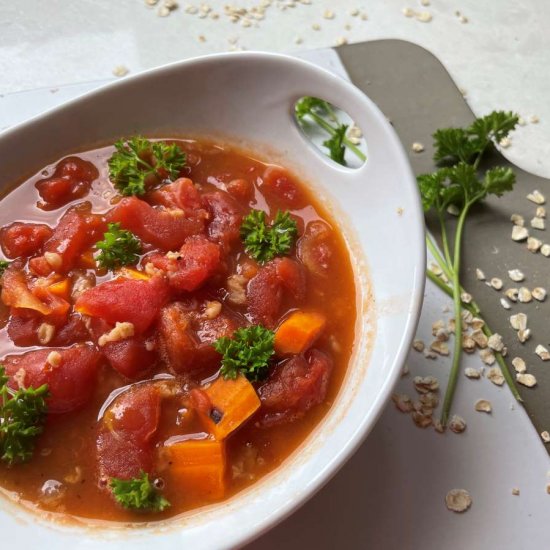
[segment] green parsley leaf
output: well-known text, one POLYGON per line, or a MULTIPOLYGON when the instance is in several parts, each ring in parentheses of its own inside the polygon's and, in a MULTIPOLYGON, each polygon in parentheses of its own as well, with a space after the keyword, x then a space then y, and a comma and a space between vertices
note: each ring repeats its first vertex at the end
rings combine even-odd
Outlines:
POLYGON ((512 190, 516 180, 515 174, 511 168, 507 167, 501 167, 497 166, 487 171, 484 177, 483 184, 486 190, 487 194, 493 194, 500 197, 506 192, 512 190))
POLYGON ((485 144, 491 140, 497 143, 507 136, 516 126, 519 120, 518 115, 512 112, 499 111, 495 111, 486 116, 476 119, 468 129, 469 134, 476 137, 479 142, 485 144))
POLYGON ((47 409, 45 401, 48 395, 48 385, 43 385, 38 388, 22 388, 15 391, 7 386, 8 378, 5 373, 4 367, 0 365, 0 459, 11 465, 29 460, 33 455, 36 437, 42 432, 47 409))
POLYGON ((138 260, 141 252, 141 242, 134 234, 127 230, 121 229, 120 223, 108 223, 108 231, 104 233, 104 240, 97 242, 96 247, 101 251, 96 258, 99 265, 104 268, 111 270, 127 265, 135 264, 138 260))
POLYGON ((295 112, 298 119, 303 120, 308 115, 315 113, 322 115, 327 115, 333 118, 334 116, 334 112, 332 106, 327 101, 314 97, 308 96, 304 96, 297 101, 295 105, 295 112))
POLYGON ((116 478, 111 478, 110 485, 115 500, 122 506, 128 509, 161 512, 170 506, 169 501, 162 496, 150 480, 147 472, 141 471, 140 476, 129 480, 125 480, 116 478))
POLYGON ((344 141, 348 125, 340 124, 336 129, 334 135, 329 139, 323 142, 323 146, 327 147, 329 151, 329 155, 331 159, 340 164, 346 167, 345 154, 346 148, 344 141))
POLYGON ((297 235, 297 226, 296 221, 292 219, 289 212, 278 211, 272 224, 268 225, 266 221, 266 216, 265 212, 258 210, 252 210, 243 220, 240 230, 240 234, 246 250, 248 254, 258 261, 262 263, 272 260, 274 257, 288 254, 292 248, 297 235))
POLYGON ((162 180, 168 178, 174 179, 178 176, 186 161, 186 157, 176 144, 168 144, 164 142, 152 142, 140 136, 135 136, 126 141, 120 140, 115 143, 115 151, 108 161, 109 169, 109 177, 120 193, 126 196, 146 194, 146 184, 148 177, 153 176, 162 180))
POLYGON ((10 263, 9 261, 4 260, 0 260, 0 277, 4 274, 5 270, 9 267, 10 263))
POLYGON ((232 338, 224 337, 219 339, 214 343, 214 347, 218 353, 222 354, 222 366, 220 372, 225 378, 235 379, 240 372, 251 381, 257 381, 263 379, 267 374, 270 359, 274 353, 274 332, 259 325, 236 329, 232 338))

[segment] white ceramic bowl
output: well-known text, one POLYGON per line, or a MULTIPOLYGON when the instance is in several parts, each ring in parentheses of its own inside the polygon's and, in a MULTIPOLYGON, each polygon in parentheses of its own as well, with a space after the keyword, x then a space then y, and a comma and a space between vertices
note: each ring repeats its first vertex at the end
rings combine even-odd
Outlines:
POLYGON ((344 384, 331 410, 302 446, 280 468, 231 500, 193 512, 162 524, 126 529, 115 526, 61 525, 23 509, 0 497, 0 528, 3 543, 16 542, 18 547, 125 549, 176 548, 228 548, 244 544, 279 522, 318 490, 346 461, 373 427, 401 371, 414 333, 423 295, 425 259, 423 218, 416 184, 405 153, 393 129, 375 105, 353 85, 306 62, 280 55, 253 52, 207 56, 171 65, 116 82, 7 131, 0 136, 0 183, 3 187, 66 154, 136 133, 161 136, 190 135, 220 137, 251 149, 294 170, 324 200, 340 222, 353 256, 358 288, 358 319, 355 351, 344 384), (361 169, 353 170, 332 163, 306 141, 292 118, 294 101, 305 94, 321 97, 346 110, 365 132, 369 159, 361 169))

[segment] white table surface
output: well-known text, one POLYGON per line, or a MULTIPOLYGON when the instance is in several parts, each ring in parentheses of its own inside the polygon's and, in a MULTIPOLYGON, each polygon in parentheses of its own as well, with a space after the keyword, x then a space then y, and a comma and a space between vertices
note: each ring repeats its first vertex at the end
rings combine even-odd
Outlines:
MULTIPOLYGON (((218 20, 200 19, 185 12, 186 1, 167 18, 160 18, 139 0, 63 2, 59 0, 0 2, 0 128, 13 124, 94 86, 90 84, 63 85, 110 79, 114 66, 125 65, 133 72, 185 57, 230 49, 232 41, 247 48, 289 52, 331 45, 342 35, 350 41, 384 38, 403 38, 427 47, 443 61, 459 86, 467 90, 467 99, 477 114, 497 108, 515 109, 527 119, 535 113, 541 121, 519 129, 506 155, 523 168, 550 177, 550 104, 547 100, 550 53, 549 15, 544 13, 544 0, 474 2, 433 0, 430 7, 421 7, 418 1, 317 1, 281 11, 276 2, 256 29, 231 23, 223 16, 218 20), (434 14, 430 24, 405 18, 400 11, 408 6, 434 14), (348 14, 356 7, 369 14, 366 22, 348 14), (462 25, 453 13, 458 9, 470 19, 462 25), (327 21, 322 15, 325 9, 333 9, 336 18, 327 21), (321 25, 320 32, 310 29, 314 21, 321 25), (45 88, 37 91, 12 93, 35 88, 45 88), (295 45, 297 35, 304 43, 295 45), (207 42, 196 39, 202 33, 207 42)), ((550 496, 546 493, 550 460, 525 412, 515 404, 507 388, 498 388, 488 381, 460 380, 454 410, 465 418, 469 426, 463 435, 416 429, 410 417, 397 412, 391 403, 358 453, 324 489, 293 516, 251 546, 265 550, 272 548, 473 549, 535 549, 548 547, 550 496), (466 514, 453 514, 444 507, 445 492, 456 487, 470 490, 474 502, 466 514), (492 400, 494 412, 488 416, 474 411, 473 404, 481 397, 492 400), (514 487, 520 488, 520 496, 511 495, 514 487)), ((428 341, 431 323, 440 318, 447 303, 438 290, 428 285, 419 334, 428 341)), ((444 383, 449 361, 439 359, 432 362, 413 352, 408 363, 412 374, 435 374, 444 383)), ((342 74, 338 60, 330 51, 301 54, 342 74)), ((413 395, 411 374, 400 381, 400 390, 413 395)), ((464 366, 480 367, 477 357, 466 357, 464 366)), ((225 2, 210 2, 221 13, 225 2)), ((238 5, 253 6, 256 2, 233 2, 238 5)))

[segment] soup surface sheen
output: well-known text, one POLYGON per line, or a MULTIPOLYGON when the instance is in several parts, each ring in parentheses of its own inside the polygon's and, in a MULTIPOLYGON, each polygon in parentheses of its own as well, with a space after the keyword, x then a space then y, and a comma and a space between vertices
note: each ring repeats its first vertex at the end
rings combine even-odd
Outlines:
MULTIPOLYGON (((0 309, 0 356, 12 390, 48 383, 47 414, 30 459, 11 465, 0 459, 0 486, 22 502, 42 510, 104 520, 127 521, 156 521, 232 496, 280 465, 319 423, 337 395, 352 353, 356 316, 356 294, 350 256, 337 224, 298 179, 282 167, 265 163, 229 146, 206 141, 170 139, 187 157, 177 174, 156 173, 146 178, 146 194, 122 197, 110 179, 108 162, 116 149, 106 146, 62 159, 25 181, 2 199, 0 210, 0 245, 8 266, 3 275, 0 309), (232 338, 236 329, 255 326, 274 337, 275 351, 258 377, 238 371, 234 380, 219 373, 223 357, 213 346, 221 338, 232 338), (244 244, 241 225, 252 209, 265 212, 268 225, 279 212, 288 212, 297 230, 286 253, 265 261, 256 261, 244 244), (112 222, 131 232, 142 246, 132 264, 106 269, 99 264, 97 243, 102 240, 112 222), (160 495, 171 504, 161 512, 124 507, 113 495, 112 478, 127 480, 140 477, 147 472, 157 499, 160 495)), ((156 162, 150 151, 140 155, 152 166, 156 162)))

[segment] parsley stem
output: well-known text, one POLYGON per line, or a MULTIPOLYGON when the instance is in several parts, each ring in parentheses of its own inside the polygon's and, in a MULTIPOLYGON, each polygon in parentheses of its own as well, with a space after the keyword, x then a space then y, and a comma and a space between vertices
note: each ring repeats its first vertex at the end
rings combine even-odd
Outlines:
MULTIPOLYGON (((316 113, 310 110, 309 114, 316 123, 329 134, 334 135, 337 130, 329 123, 316 113)), ((362 162, 366 161, 366 155, 354 144, 344 135, 343 142, 362 162)))
POLYGON ((451 280, 453 277, 452 272, 450 266, 446 263, 444 259, 441 255, 430 234, 426 232, 426 242, 428 249, 448 279, 451 280))
MULTIPOLYGON (((502 355, 498 352, 494 352, 497 361, 500 367, 506 382, 516 400, 521 403, 523 400, 518 391, 514 382, 513 377, 502 355)), ((453 290, 436 275, 428 270, 427 273, 427 277, 440 289, 450 297, 453 297, 453 290)), ((475 316, 479 316, 481 311, 478 305, 474 300, 468 304, 463 304, 463 308, 467 310, 475 316)), ((493 333, 489 326, 485 323, 482 330, 487 338, 491 337, 493 333)))
POLYGON ((451 260, 451 256, 447 233, 446 226, 441 210, 438 210, 438 216, 440 224, 441 230, 441 235, 443 246, 444 253, 446 261, 448 266, 452 266, 453 264, 451 260))

